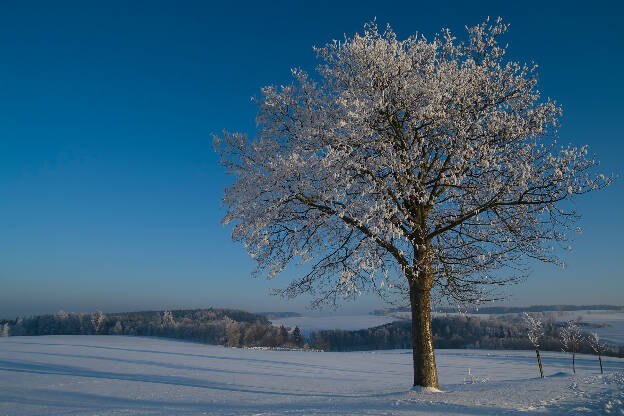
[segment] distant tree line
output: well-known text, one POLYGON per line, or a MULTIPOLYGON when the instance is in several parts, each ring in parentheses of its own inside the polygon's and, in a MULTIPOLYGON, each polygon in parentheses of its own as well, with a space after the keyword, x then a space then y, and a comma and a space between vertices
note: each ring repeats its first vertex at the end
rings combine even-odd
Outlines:
MULTIPOLYGON (((530 312, 548 312, 552 311, 556 312, 589 310, 590 311, 599 310, 624 311, 624 306, 608 305, 531 305, 533 306, 512 307, 500 306, 482 307, 467 311, 472 314, 504 314, 530 312)), ((410 312, 410 307, 397 307, 395 308, 390 308, 374 310, 371 314, 384 316, 395 313, 404 312, 410 312)), ((452 313, 458 311, 456 307, 437 307, 434 311, 445 313, 452 313)))
MULTIPOLYGON (((435 348, 513 349, 534 349, 534 345, 528 340, 526 326, 519 316, 500 318, 483 318, 472 316, 442 316, 432 318, 432 327, 434 344, 435 348)), ((308 342, 312 347, 326 350, 339 351, 390 349, 404 349, 411 348, 411 321, 398 321, 372 328, 353 331, 339 330, 324 330, 311 333, 308 342)), ((541 350, 562 351, 562 346, 560 333, 563 324, 556 322, 554 314, 548 314, 543 318, 544 336, 541 342, 541 350)), ((608 345, 606 355, 624 357, 624 347, 608 345)), ((577 352, 590 354, 594 352, 589 345, 582 345, 577 352)))
MULTIPOLYGON (((119 335, 152 336, 190 340, 210 344, 238 347, 309 348, 330 351, 343 351, 411 348, 411 321, 400 321, 372 328, 354 331, 340 330, 325 330, 313 332, 304 336, 299 329, 273 326, 266 317, 240 310, 207 308, 207 309, 115 313, 107 314, 99 311, 95 313, 67 313, 60 311, 56 314, 42 315, 12 320, 0 320, 0 336, 67 335, 119 335)), ((484 318, 472 316, 449 316, 434 317, 431 321, 435 348, 520 349, 534 349, 527 336, 527 329, 520 316, 507 316, 484 318)), ((543 322, 544 335, 541 341, 541 350, 562 351, 561 332, 563 324, 556 322, 554 313, 540 315, 543 322)), ((603 355, 624 357, 624 348, 606 344, 603 355)), ((590 345, 580 345, 577 353, 594 353, 590 345)))
POLYGON ((235 347, 300 347, 303 341, 299 329, 272 326, 269 320, 265 317, 240 310, 208 308, 208 309, 133 312, 106 314, 99 311, 95 313, 66 313, 62 310, 55 314, 44 315, 0 321, 0 336, 69 335, 124 335, 165 337, 197 341, 209 344, 224 345, 235 347))

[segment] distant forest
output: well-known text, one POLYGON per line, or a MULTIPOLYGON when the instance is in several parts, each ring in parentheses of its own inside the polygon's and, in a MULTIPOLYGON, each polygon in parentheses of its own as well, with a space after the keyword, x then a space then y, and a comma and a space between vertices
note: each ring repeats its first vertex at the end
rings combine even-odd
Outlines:
MULTIPOLYGON (((432 328, 435 348, 441 349, 450 348, 498 349, 534 349, 533 345, 529 341, 525 324, 518 315, 485 318, 459 315, 461 316, 441 316, 432 318, 432 328)), ((310 342, 316 347, 324 350, 339 351, 389 349, 400 348, 411 348, 411 321, 406 320, 395 322, 372 328, 354 331, 334 330, 322 330, 310 334, 310 342)), ((541 341, 541 350, 550 351, 562 351, 560 336, 561 323, 556 322, 554 313, 542 313, 541 317, 544 322, 544 337, 541 341)), ((624 346, 607 345, 605 355, 624 357, 624 346)), ((592 354, 592 349, 589 345, 582 344, 577 352, 592 354)), ((585 335, 591 332, 592 324, 579 323, 586 331, 585 335)))
MULTIPOLYGON (((533 306, 513 307, 498 306, 482 307, 461 311, 473 314, 503 314, 529 312, 532 313, 536 312, 565 311, 596 310, 624 311, 624 306, 608 305, 531 305, 533 306)), ((395 313, 404 312, 410 312, 409 306, 375 310, 371 314, 384 316, 395 313)), ((445 313, 449 313, 458 312, 457 307, 437 307, 434 311, 445 313)))
POLYGON ((101 312, 90 314, 67 313, 60 311, 54 315, 44 315, 0 321, 0 336, 69 335, 119 335, 152 336, 191 340, 209 344, 224 345, 235 347, 298 347, 302 345, 302 339, 298 329, 290 331, 283 327, 272 326, 269 320, 263 316, 239 310, 210 308, 208 309, 134 312, 106 314, 101 312))
MULTIPOLYGON (((0 336, 69 335, 119 335, 152 336, 190 340, 204 343, 239 347, 298 348, 338 351, 393 349, 411 349, 411 321, 400 321, 372 328, 354 331, 338 330, 322 330, 303 336, 298 328, 276 327, 264 316, 239 310, 210 308, 206 309, 117 313, 106 314, 99 311, 93 314, 59 313, 12 320, 0 320, 0 336)), ((484 318, 462 315, 433 317, 432 323, 435 348, 516 349, 533 349, 527 337, 525 325, 517 315, 484 318)), ((540 313, 544 322, 545 336, 542 342, 542 350, 561 351, 560 326, 555 319, 556 313, 540 313)), ((609 345, 605 355, 624 357, 624 347, 609 345)), ((578 352, 591 353, 589 346, 582 345, 578 352)), ((589 325, 584 323, 585 329, 590 330, 589 325)))

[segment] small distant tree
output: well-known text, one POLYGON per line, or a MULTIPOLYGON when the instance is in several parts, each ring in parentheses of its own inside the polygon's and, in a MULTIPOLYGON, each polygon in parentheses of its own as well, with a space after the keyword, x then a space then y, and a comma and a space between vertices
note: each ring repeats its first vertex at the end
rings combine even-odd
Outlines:
POLYGON ((123 328, 122 323, 118 320, 117 319, 115 326, 112 328, 111 333, 114 335, 123 335, 123 328))
MULTIPOLYGON (((243 333, 243 342, 245 346, 257 346, 262 345, 263 341, 262 341, 268 333, 268 338, 271 338, 271 331, 267 331, 269 329, 263 325, 259 324, 245 325, 241 324, 241 330, 243 333)), ((269 346, 275 342, 272 339, 267 345, 269 346)))
POLYGON ((288 343, 288 331, 284 325, 281 325, 279 329, 278 344, 280 345, 284 345, 288 343))
POLYGON ((9 324, 7 323, 3 323, 5 324, 0 325, 0 337, 8 337, 9 335, 9 324))
POLYGON ((225 322, 226 341, 228 346, 233 347, 238 347, 240 344, 241 332, 241 328, 239 323, 226 316, 224 320, 225 322))
POLYGON ((10 335, 13 336, 27 335, 27 333, 24 322, 24 318, 18 317, 15 323, 10 330, 10 335))
POLYGON ((603 374, 603 367, 602 363, 601 356, 604 352, 606 348, 605 344, 601 342, 599 336, 597 332, 592 333, 587 339, 588 343, 594 352, 598 355, 600 367, 601 374, 603 374))
POLYGON ((98 310, 96 313, 91 315, 90 318, 91 324, 93 328, 95 334, 99 334, 104 325, 104 324, 106 320, 106 316, 102 311, 98 310))
POLYGON ((176 324, 172 312, 168 311, 169 310, 164 310, 161 315, 161 320, 160 318, 161 323, 160 325, 161 329, 165 334, 170 335, 172 334, 175 328, 176 324))
POLYGON ((561 341, 562 342, 564 351, 572 353, 572 364, 573 372, 575 375, 575 354, 583 339, 581 330, 577 322, 570 319, 560 331, 561 341))
POLYGON ((92 333, 92 331, 90 319, 90 314, 87 314, 81 313, 77 315, 77 321, 78 330, 80 334, 88 334, 92 333))
POLYGON ((330 345, 328 341, 324 338, 321 332, 319 331, 320 332, 316 332, 315 337, 314 343, 316 348, 325 351, 330 349, 330 345))
POLYGON ((232 239, 242 242, 257 263, 257 273, 271 279, 293 263, 309 263, 304 272, 278 293, 288 297, 311 293, 316 306, 360 295, 367 291, 378 293, 383 299, 411 304, 414 386, 439 388, 431 325, 431 301, 433 293, 459 303, 479 303, 500 297, 493 289, 524 276, 499 272, 506 266, 518 267, 526 257, 559 264, 551 244, 562 244, 577 219, 572 201, 576 196, 607 186, 612 179, 595 173, 596 160, 588 154, 587 147, 559 146, 556 135, 562 109, 553 101, 540 99, 536 68, 506 59, 506 47, 498 41, 509 27, 499 20, 468 27, 468 40, 459 42, 449 29, 434 37, 411 36, 401 41, 389 26, 381 33, 374 22, 365 25, 363 33, 316 49, 321 62, 317 78, 300 69, 293 70, 294 82, 288 86, 263 88, 257 117, 258 135, 253 141, 243 134, 226 132, 215 138, 215 146, 228 173, 236 176, 224 195, 225 224, 233 223, 232 239))
POLYGON ((540 340, 544 335, 543 324, 542 320, 531 314, 525 312, 523 315, 523 318, 527 327, 527 334, 530 341, 535 347, 538 364, 541 378, 545 378, 544 377, 540 353, 540 340))
POLYGON ((299 347, 302 345, 302 337, 301 332, 298 326, 296 326, 293 331, 293 337, 292 335, 294 345, 296 346, 299 347))

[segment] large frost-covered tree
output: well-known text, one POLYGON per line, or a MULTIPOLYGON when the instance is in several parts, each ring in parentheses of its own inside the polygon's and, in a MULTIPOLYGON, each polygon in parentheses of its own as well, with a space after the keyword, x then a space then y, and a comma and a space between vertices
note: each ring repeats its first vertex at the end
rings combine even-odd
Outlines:
POLYGON ((431 329, 430 305, 432 293, 463 303, 491 300, 491 289, 517 278, 496 271, 505 266, 516 266, 524 256, 557 263, 551 244, 563 242, 577 217, 567 202, 577 195, 606 186, 611 180, 593 172, 596 163, 584 147, 558 147, 555 135, 561 108, 553 101, 540 99, 534 67, 505 60, 505 50, 497 40, 508 28, 500 20, 468 28, 468 40, 460 43, 447 29, 431 40, 416 35, 400 41, 389 26, 382 34, 374 23, 365 24, 364 33, 315 49, 321 61, 316 78, 297 68, 292 85, 264 88, 259 103, 257 138, 226 132, 214 139, 223 164, 236 180, 225 190, 226 224, 233 223, 232 239, 242 242, 257 263, 257 273, 272 278, 284 270, 290 262, 305 263, 301 275, 278 293, 291 297, 310 292, 318 305, 374 290, 385 298, 410 300, 412 314, 414 385, 437 388, 438 384, 431 329))

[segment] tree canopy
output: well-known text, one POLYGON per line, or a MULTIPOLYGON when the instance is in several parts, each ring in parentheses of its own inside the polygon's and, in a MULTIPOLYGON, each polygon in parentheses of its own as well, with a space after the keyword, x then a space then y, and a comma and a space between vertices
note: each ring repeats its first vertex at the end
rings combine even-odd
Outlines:
POLYGON ((492 272, 507 265, 518 266, 523 256, 557 263, 553 242, 563 244, 577 217, 571 205, 564 204, 575 196, 607 185, 611 179, 591 172, 597 163, 585 147, 559 146, 555 134, 562 108, 552 100, 541 100, 537 86, 536 67, 505 60, 506 49, 497 40, 509 28, 499 20, 468 28, 468 42, 458 42, 448 29, 431 40, 419 35, 399 41, 390 26, 381 34, 374 22, 365 25, 364 34, 315 49, 320 59, 317 81, 300 69, 293 69, 294 82, 289 86, 263 88, 257 117, 258 135, 251 141, 243 134, 227 132, 215 139, 223 163, 236 180, 226 191, 224 203, 228 210, 223 223, 234 223, 233 238, 243 242, 257 262, 258 272, 272 278, 295 259, 311 265, 308 271, 281 292, 291 297, 307 291, 317 295, 317 302, 330 302, 374 289, 383 296, 408 292, 405 274, 418 276, 418 259, 425 257, 431 262, 438 292, 460 302, 489 300, 487 288, 517 278, 492 272))

